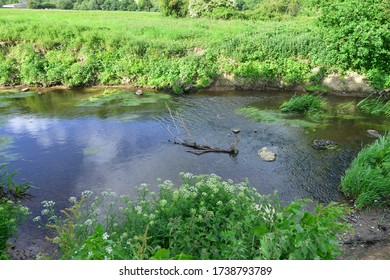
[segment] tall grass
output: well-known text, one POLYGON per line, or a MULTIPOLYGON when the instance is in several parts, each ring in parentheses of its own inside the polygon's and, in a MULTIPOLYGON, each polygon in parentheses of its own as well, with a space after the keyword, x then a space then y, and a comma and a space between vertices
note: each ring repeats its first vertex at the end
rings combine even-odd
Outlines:
POLYGON ((282 112, 296 112, 303 113, 308 116, 316 118, 321 118, 324 111, 326 107, 326 102, 321 96, 308 94, 304 94, 300 96, 295 96, 290 99, 282 104, 280 108, 282 112))
POLYGON ((387 117, 390 118, 390 100, 386 101, 383 100, 379 98, 366 98, 362 100, 357 104, 358 109, 366 113, 379 116, 382 115, 387 117))
POLYGON ((372 144, 362 149, 353 161, 343 177, 341 183, 341 190, 348 195, 356 199, 355 204, 359 208, 390 206, 390 134, 388 133, 384 136, 382 136, 372 144))

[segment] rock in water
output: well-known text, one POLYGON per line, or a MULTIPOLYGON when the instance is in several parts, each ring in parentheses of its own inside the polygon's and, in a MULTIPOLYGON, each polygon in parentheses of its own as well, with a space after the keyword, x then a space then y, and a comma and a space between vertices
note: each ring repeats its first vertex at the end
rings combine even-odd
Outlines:
POLYGON ((25 88, 21 89, 21 92, 25 92, 29 91, 29 88, 25 88))
POLYGON ((138 89, 135 94, 138 96, 144 95, 143 94, 143 93, 141 89, 138 89))
POLYGON ((378 131, 374 130, 367 130, 368 135, 374 138, 379 138, 381 135, 378 131))
POLYGON ((240 129, 234 128, 236 129, 232 129, 232 132, 236 134, 238 134, 240 131, 240 129))
POLYGON ((275 153, 271 151, 266 147, 264 147, 258 151, 258 156, 265 161, 275 161, 276 159, 276 153, 275 153))
POLYGON ((320 150, 332 149, 338 146, 337 145, 335 142, 334 142, 330 140, 322 139, 318 140, 314 140, 312 145, 313 147, 314 148, 320 150))

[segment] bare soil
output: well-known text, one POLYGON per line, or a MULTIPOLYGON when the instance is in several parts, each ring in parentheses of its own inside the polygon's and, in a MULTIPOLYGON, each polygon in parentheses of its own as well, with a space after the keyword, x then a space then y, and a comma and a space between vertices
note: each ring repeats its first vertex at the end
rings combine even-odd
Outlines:
POLYGON ((342 249, 346 252, 338 258, 344 260, 390 260, 390 209, 374 209, 370 210, 355 211, 357 212, 349 215, 348 218, 353 230, 352 232, 344 235, 342 240, 344 244, 343 244, 342 249))

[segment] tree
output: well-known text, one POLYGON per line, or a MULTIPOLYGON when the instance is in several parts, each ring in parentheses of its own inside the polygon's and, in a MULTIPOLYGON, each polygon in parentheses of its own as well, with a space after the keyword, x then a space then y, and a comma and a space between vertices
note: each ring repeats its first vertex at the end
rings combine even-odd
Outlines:
POLYGON ((160 10, 162 14, 166 16, 181 17, 185 17, 188 13, 188 0, 161 0, 160 3, 160 10))

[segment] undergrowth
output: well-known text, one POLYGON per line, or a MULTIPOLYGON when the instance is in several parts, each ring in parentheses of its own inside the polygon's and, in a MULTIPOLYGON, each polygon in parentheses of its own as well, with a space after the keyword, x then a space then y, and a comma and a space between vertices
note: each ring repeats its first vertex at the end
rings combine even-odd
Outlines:
POLYGON ((33 219, 52 230, 51 240, 58 245, 63 259, 244 259, 334 259, 340 252, 338 234, 346 229, 346 225, 342 218, 346 211, 346 207, 338 204, 316 205, 314 212, 306 211, 310 201, 298 200, 283 207, 276 195, 262 196, 246 182, 236 184, 230 180, 224 181, 216 175, 195 175, 188 173, 182 174, 182 185, 177 189, 169 180, 159 184, 157 193, 151 192, 148 185, 140 185, 137 199, 133 200, 127 195, 118 195, 112 192, 106 192, 96 195, 89 191, 82 192, 81 198, 71 197, 69 207, 61 211, 60 216, 56 211, 54 201, 44 201, 42 215, 33 219))
POLYGON ((362 149, 353 161, 343 177, 341 183, 341 190, 349 196, 356 199, 355 203, 358 208, 387 207, 390 205, 390 135, 388 132, 386 135, 382 136, 373 143, 362 149))

